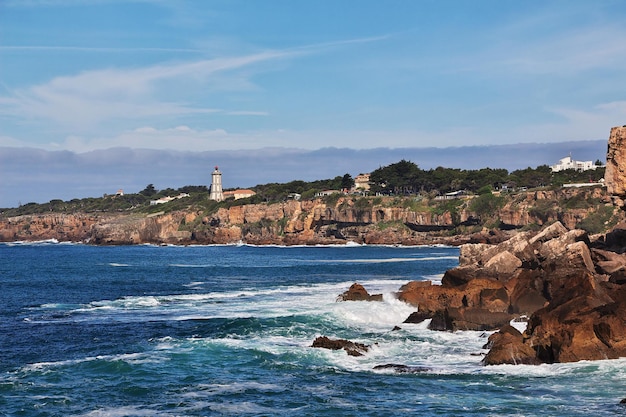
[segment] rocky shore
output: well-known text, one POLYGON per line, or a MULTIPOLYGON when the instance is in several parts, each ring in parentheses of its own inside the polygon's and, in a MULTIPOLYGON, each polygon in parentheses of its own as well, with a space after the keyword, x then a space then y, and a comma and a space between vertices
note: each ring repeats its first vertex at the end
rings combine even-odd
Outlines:
MULTIPOLYGON (((474 330, 494 331, 484 348, 489 350, 483 360, 484 365, 511 364, 536 364, 621 358, 626 356, 626 222, 622 222, 605 234, 591 236, 583 230, 567 227, 557 220, 538 232, 521 232, 498 244, 473 243, 460 246, 459 266, 445 272, 440 286, 427 281, 412 281, 400 288, 397 298, 417 308, 405 322, 412 323, 430 320, 429 329, 441 331, 474 330), (522 333, 509 323, 515 320, 527 320, 526 330, 522 333)), ((608 149, 606 182, 616 209, 623 212, 626 193, 626 155, 625 151, 626 127, 611 129, 608 149)), ((362 286, 355 284, 337 300, 377 302, 378 297, 369 295, 362 286)))
MULTIPOLYGON (((440 285, 434 285, 429 281, 412 281, 400 288, 396 295, 401 300, 416 307, 416 311, 407 318, 405 323, 416 323, 430 319, 429 329, 439 331, 475 330, 494 331, 484 348, 489 350, 483 360, 484 365, 509 364, 533 364, 606 359, 626 357, 626 223, 622 223, 609 233, 591 240, 583 230, 568 230, 558 221, 538 233, 520 233, 499 245, 469 244, 460 246, 460 265, 446 272, 440 285), (508 323, 516 319, 527 321, 527 329, 522 333, 508 323)), ((374 302, 383 300, 380 295, 371 295, 360 284, 356 283, 338 297, 338 301, 357 301, 374 302)), ((350 341, 327 341, 314 343, 314 347, 340 348, 346 346, 350 352, 350 341)))
POLYGON ((412 200, 390 197, 371 199, 368 207, 355 207, 355 199, 344 196, 332 204, 320 200, 302 201, 290 201, 274 204, 252 204, 220 208, 212 214, 193 209, 147 214, 135 213, 51 213, 6 217, 0 216, 0 242, 50 240, 81 242, 98 245, 159 244, 231 244, 235 243, 291 245, 341 244, 346 243, 400 245, 443 244, 458 246, 465 243, 499 243, 509 238, 521 229, 535 229, 558 220, 571 230, 581 222, 593 219, 601 225, 604 216, 613 217, 623 216, 622 212, 613 209, 611 196, 601 186, 581 189, 544 190, 521 193, 505 197, 506 203, 492 216, 499 227, 480 230, 476 214, 469 209, 470 202, 466 201, 455 211, 435 210, 436 206, 411 207, 412 200))

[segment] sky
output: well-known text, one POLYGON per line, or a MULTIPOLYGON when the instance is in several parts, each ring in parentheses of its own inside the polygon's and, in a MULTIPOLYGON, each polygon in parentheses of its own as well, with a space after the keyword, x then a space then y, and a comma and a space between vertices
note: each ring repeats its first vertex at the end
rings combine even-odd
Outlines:
MULTIPOLYGON (((164 155, 206 153, 208 166, 220 164, 209 152, 244 151, 258 155, 271 150, 314 152, 321 149, 382 150, 503 145, 525 143, 553 144, 606 139, 611 126, 626 125, 626 4, 623 0, 511 1, 394 0, 385 2, 369 0, 0 0, 0 155, 5 161, 24 147, 48 156, 38 163, 60 166, 59 155, 79 155, 119 148, 161 151, 164 155)), ((0 197, 20 181, 19 176, 36 176, 7 169, 0 179, 0 197)), ((291 181, 297 171, 285 171, 277 180, 291 181)), ((237 169, 249 169, 254 160, 233 166, 237 169)), ((65 174, 71 177, 75 166, 67 164, 65 174)), ((596 155, 580 155, 578 159, 596 159, 596 155)), ((47 197, 35 194, 28 197, 36 201, 47 197)))

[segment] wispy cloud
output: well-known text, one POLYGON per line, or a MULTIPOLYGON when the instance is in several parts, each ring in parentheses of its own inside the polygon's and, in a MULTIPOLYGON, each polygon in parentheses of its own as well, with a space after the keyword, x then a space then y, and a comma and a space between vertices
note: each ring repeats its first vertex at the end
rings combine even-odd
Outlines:
MULTIPOLYGON (((223 110, 206 106, 189 100, 187 96, 202 87, 207 90, 205 97, 213 91, 222 91, 230 89, 256 89, 255 84, 251 80, 258 71, 266 71, 269 63, 293 58, 355 43, 373 42, 386 37, 372 37, 308 45, 280 50, 269 50, 243 55, 179 62, 161 63, 140 68, 112 68, 84 71, 74 75, 59 76, 45 83, 25 88, 11 90, 0 98, 0 115, 8 115, 23 120, 51 122, 64 129, 70 128, 77 133, 84 132, 114 120, 122 119, 139 121, 152 117, 166 117, 223 112, 228 115, 239 116, 267 116, 268 112, 255 110, 223 110)), ((92 48, 75 48, 81 50, 92 52, 92 48)), ((112 51, 118 48, 104 48, 112 51)))
POLYGON ((196 48, 173 48, 151 47, 94 47, 72 46, 38 45, 0 45, 0 51, 66 51, 92 53, 126 53, 149 52, 162 53, 160 52, 195 53, 201 53, 206 51, 196 48))
POLYGON ((27 120, 42 120, 51 121, 61 126, 86 129, 94 127, 103 122, 115 119, 141 119, 146 117, 167 116, 215 112, 220 111, 212 108, 198 107, 184 102, 166 101, 160 98, 159 89, 161 83, 185 84, 192 80, 195 85, 201 85, 217 74, 226 73, 257 64, 284 58, 297 53, 289 53, 281 51, 268 51, 249 55, 155 65, 136 69, 107 69, 83 72, 77 75, 56 77, 47 83, 13 91, 8 95, 0 96, 0 114, 9 115, 27 120))

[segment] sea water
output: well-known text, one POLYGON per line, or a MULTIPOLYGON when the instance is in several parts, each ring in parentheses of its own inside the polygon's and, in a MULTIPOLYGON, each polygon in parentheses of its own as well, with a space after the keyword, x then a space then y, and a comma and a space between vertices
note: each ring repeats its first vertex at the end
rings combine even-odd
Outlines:
POLYGON ((481 366, 488 332, 439 332, 427 330, 427 323, 407 324, 402 323, 416 309, 395 299, 393 293, 409 280, 440 280, 445 270, 458 265, 458 249, 447 247, 382 247, 378 246, 290 247, 218 246, 177 247, 142 246, 108 247, 43 242, 0 244, 0 416, 208 416, 212 415, 289 416, 389 416, 396 415, 451 416, 614 416, 626 414, 619 401, 626 396, 626 360, 615 360, 534 366, 481 366), (323 335, 368 344, 371 350, 358 358, 344 352, 310 347, 315 337, 323 335), (370 293, 383 293, 383 302, 337 302, 337 297, 356 281, 364 285, 370 293), (387 363, 426 369, 410 374, 373 368, 387 363))

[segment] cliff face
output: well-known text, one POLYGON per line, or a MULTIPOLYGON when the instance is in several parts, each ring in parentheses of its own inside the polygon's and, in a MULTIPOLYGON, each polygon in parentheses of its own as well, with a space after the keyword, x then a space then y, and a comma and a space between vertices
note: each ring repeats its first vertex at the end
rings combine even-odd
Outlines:
POLYGON ((608 193, 614 195, 623 199, 626 195, 626 126, 622 127, 613 127, 611 130, 608 143, 607 158, 605 176, 605 181, 608 193))
POLYGON ((564 188, 556 190, 536 191, 522 194, 508 202, 499 210, 498 217, 504 225, 518 228, 533 224, 540 226, 559 221, 569 229, 573 229, 591 214, 597 211, 597 206, 593 207, 595 201, 607 205, 611 203, 611 198, 604 189, 598 187, 588 189, 564 188))
POLYGON ((91 236, 94 225, 104 222, 110 221, 111 217, 107 216, 87 214, 62 214, 52 213, 43 215, 30 215, 0 219, 0 241, 8 242, 13 241, 24 241, 56 239, 60 241, 73 241, 78 242, 88 240, 91 236))
MULTIPOLYGON (((330 206, 320 200, 306 201, 290 201, 274 204, 245 205, 222 208, 210 215, 194 211, 183 211, 154 215, 126 214, 51 214, 32 215, 0 219, 0 241, 28 241, 54 239, 61 241, 78 241, 96 244, 136 244, 140 243, 169 244, 222 244, 242 242, 254 244, 323 244, 352 242, 372 244, 461 244, 469 241, 495 243, 509 237, 504 233, 477 233, 470 236, 450 236, 450 230, 462 224, 476 224, 476 218, 469 208, 471 204, 468 200, 453 213, 424 207, 414 208, 405 207, 395 199, 383 199, 374 205, 372 200, 345 197, 330 206)), ((610 197, 601 188, 530 192, 511 197, 496 215, 506 230, 532 225, 544 225, 558 220, 570 229, 596 212, 603 203, 610 203, 610 197)))

